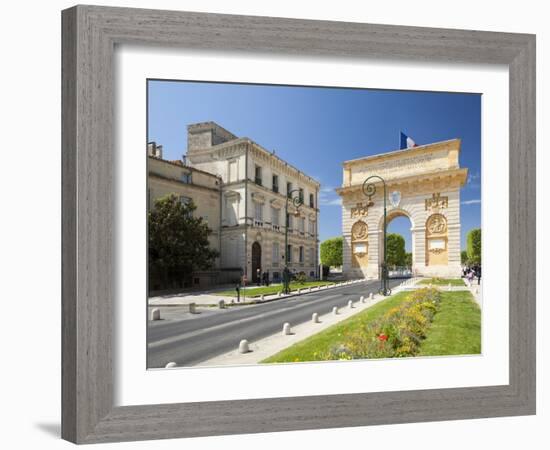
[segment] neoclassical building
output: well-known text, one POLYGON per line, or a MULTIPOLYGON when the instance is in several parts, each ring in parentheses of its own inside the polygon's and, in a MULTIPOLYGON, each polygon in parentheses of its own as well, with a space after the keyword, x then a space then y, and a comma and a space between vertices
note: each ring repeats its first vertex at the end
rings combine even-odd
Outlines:
POLYGON ((250 281, 255 281, 258 273, 268 272, 272 280, 281 279, 286 255, 290 270, 297 273, 303 272, 309 277, 317 277, 318 255, 318 195, 320 184, 315 180, 247 137, 239 138, 212 121, 188 125, 188 147, 185 161, 188 166, 216 175, 222 180, 220 209, 221 223, 221 268, 240 268, 250 281), (299 208, 289 207, 289 223, 285 225, 285 205, 291 192, 303 200, 303 204, 299 208), (286 225, 289 229, 288 248, 284 249, 286 225))
POLYGON ((162 148, 153 143, 149 144, 148 152, 149 156, 148 183, 150 205, 156 198, 175 192, 184 202, 191 201, 198 207, 194 213, 204 218, 213 232, 210 238, 211 246, 219 251, 220 255, 215 268, 221 271, 240 271, 249 281, 256 282, 258 273, 268 272, 272 282, 281 279, 287 256, 289 269, 293 272, 303 272, 309 277, 317 277, 318 263, 318 203, 319 183, 315 180, 248 138, 239 138, 212 121, 188 126, 187 152, 182 161, 167 161, 162 158, 162 148), (288 198, 290 192, 304 203, 296 209, 288 198), (285 225, 285 205, 288 201, 289 207, 289 223, 285 225), (285 229, 288 225, 288 248, 285 250, 285 229))
POLYGON ((417 276, 457 277, 461 275, 460 242, 460 190, 467 178, 467 169, 459 167, 460 139, 456 139, 347 161, 343 165, 343 185, 336 191, 342 198, 344 249, 343 273, 350 278, 378 278, 380 274, 380 265, 383 260, 383 183, 375 177, 371 179, 375 193, 369 197, 364 193, 363 182, 371 176, 375 175, 385 180, 387 195, 387 225, 397 216, 407 216, 411 223, 413 263, 413 273, 417 276))

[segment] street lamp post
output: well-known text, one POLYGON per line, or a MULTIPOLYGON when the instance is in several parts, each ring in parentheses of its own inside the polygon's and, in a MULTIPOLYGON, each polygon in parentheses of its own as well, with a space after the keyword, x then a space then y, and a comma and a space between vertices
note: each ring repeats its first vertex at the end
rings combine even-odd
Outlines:
POLYGON ((369 205, 372 204, 372 198, 376 192, 376 186, 375 182, 369 180, 376 179, 382 182, 383 188, 383 212, 384 216, 383 227, 383 261, 381 265, 381 286, 378 292, 382 295, 387 296, 391 294, 391 290, 388 286, 387 251, 387 199, 386 184, 384 179, 377 175, 371 175, 363 182, 362 189, 363 193, 369 200, 369 205))
POLYGON ((299 192, 299 189, 295 189, 287 192, 287 197, 285 203, 285 246, 284 251, 285 257, 285 265, 283 273, 283 292, 287 295, 290 291, 290 271, 288 267, 290 255, 288 251, 288 238, 289 218, 289 214, 288 210, 289 202, 293 202, 292 203, 296 209, 295 216, 299 216, 298 209, 303 203, 303 199, 298 195, 294 197, 292 193, 299 192))

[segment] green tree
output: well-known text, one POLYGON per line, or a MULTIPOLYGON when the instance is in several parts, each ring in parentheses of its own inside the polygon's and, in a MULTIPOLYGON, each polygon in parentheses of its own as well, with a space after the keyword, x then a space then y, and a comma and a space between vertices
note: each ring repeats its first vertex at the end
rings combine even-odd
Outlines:
POLYGON ((406 261, 405 240, 401 235, 395 233, 391 233, 387 235, 387 245, 386 249, 387 253, 386 262, 388 266, 402 266, 406 265, 406 261))
POLYGON ((463 265, 467 265, 468 263, 468 254, 466 250, 462 250, 461 253, 461 264, 463 265))
POLYGON ((333 267, 337 267, 342 266, 343 262, 343 237, 337 237, 323 241, 320 246, 320 259, 322 264, 326 266, 333 267))
POLYGON ((406 252, 405 257, 405 266, 411 268, 412 266, 412 253, 410 252, 406 252))
POLYGON ((148 260, 150 273, 157 277, 165 285, 179 279, 189 279, 193 271, 211 269, 214 259, 218 256, 218 252, 210 248, 208 237, 211 231, 201 217, 193 217, 193 212, 196 208, 193 203, 182 203, 174 194, 155 200, 154 207, 148 214, 148 260))
POLYGON ((481 263, 481 228, 477 228, 469 231, 467 235, 467 254, 469 262, 477 264, 481 263))

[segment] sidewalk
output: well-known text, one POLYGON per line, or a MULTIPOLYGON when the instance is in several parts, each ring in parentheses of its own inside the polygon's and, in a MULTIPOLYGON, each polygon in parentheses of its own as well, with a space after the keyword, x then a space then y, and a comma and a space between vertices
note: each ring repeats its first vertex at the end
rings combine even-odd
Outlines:
POLYGON ((213 293, 203 293, 197 292, 178 295, 167 295, 151 297, 148 300, 148 306, 185 306, 194 303, 198 306, 202 306, 206 307, 217 306, 220 300, 224 300, 226 305, 234 303, 237 304, 247 304, 267 302, 309 293, 328 290, 364 281, 362 278, 357 280, 353 280, 334 283, 336 284, 312 288, 304 288, 299 291, 294 291, 287 295, 281 294, 267 295, 251 298, 246 296, 246 290, 244 301, 242 295, 240 303, 238 303, 236 297, 217 295, 213 293))

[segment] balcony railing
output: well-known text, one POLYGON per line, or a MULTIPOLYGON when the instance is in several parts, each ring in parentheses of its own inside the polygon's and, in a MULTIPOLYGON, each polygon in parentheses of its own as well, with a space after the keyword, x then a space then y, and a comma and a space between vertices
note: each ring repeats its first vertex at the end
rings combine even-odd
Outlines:
POLYGON ((275 231, 279 232, 280 230, 280 226, 275 224, 272 224, 272 229, 275 231))
POLYGON ((254 222, 253 223, 255 227, 262 227, 264 226, 264 222, 262 220, 254 219, 254 222))

